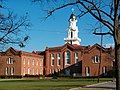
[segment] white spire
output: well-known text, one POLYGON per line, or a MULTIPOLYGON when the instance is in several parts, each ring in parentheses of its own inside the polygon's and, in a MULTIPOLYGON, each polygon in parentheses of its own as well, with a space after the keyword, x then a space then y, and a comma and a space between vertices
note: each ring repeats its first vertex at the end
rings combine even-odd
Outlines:
POLYGON ((78 26, 76 25, 77 21, 76 17, 73 12, 74 10, 72 7, 72 14, 70 15, 69 22, 68 33, 68 37, 66 38, 64 38, 65 43, 75 44, 80 45, 81 40, 78 36, 78 26))

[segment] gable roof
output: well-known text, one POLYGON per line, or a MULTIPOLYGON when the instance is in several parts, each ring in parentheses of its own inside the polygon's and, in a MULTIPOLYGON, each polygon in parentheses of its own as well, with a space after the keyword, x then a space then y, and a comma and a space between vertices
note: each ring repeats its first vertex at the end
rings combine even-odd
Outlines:
POLYGON ((46 48, 46 50, 58 52, 56 51, 63 51, 67 48, 71 50, 78 50, 86 52, 90 52, 94 49, 96 48, 100 50, 102 48, 103 51, 110 51, 110 48, 105 48, 98 44, 97 43, 91 46, 90 45, 86 46, 76 45, 78 44, 72 44, 66 43, 65 45, 56 47, 46 48))
POLYGON ((44 57, 42 56, 32 52, 28 52, 15 49, 11 47, 9 48, 4 52, 2 52, 2 56, 3 54, 4 56, 7 55, 19 55, 17 56, 26 55, 33 56, 44 57))
POLYGON ((73 45, 68 43, 64 44, 66 45, 56 47, 46 48, 46 50, 53 51, 64 51, 64 49, 68 48, 72 50, 82 50, 87 46, 82 46, 74 44, 73 45))
POLYGON ((5 51, 6 56, 7 55, 11 55, 9 54, 14 55, 19 55, 19 51, 18 53, 14 48, 11 47, 9 48, 5 51))
POLYGON ((105 48, 100 45, 96 43, 96 45, 95 43, 92 47, 91 45, 87 51, 89 52, 93 50, 95 48, 100 49, 98 50, 102 49, 102 51, 110 51, 112 49, 110 48, 105 48))

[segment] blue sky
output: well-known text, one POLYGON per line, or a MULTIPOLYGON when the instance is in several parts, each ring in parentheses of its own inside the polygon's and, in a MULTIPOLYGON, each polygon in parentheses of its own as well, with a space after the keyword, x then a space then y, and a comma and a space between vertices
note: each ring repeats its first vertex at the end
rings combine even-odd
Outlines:
MULTIPOLYGON (((51 47, 64 45, 65 44, 64 39, 65 38, 67 37, 67 29, 69 25, 68 19, 69 19, 71 12, 72 14, 71 8, 73 7, 68 7, 57 11, 51 16, 45 20, 43 19, 46 15, 46 12, 42 11, 41 12, 41 8, 38 4, 34 4, 29 1, 31 0, 8 0, 5 5, 6 5, 18 15, 20 16, 25 14, 27 12, 29 16, 30 20, 32 24, 28 33, 28 34, 30 37, 30 38, 26 44, 26 47, 22 48, 18 48, 20 47, 16 45, 12 45, 12 47, 13 47, 20 50, 31 51, 29 52, 38 50, 40 51, 45 50, 46 47, 51 47)), ((92 31, 91 30, 93 24, 93 27, 95 22, 97 22, 90 16, 92 15, 85 15, 85 16, 79 19, 78 20, 77 24, 79 29, 79 38, 81 38, 81 45, 85 46, 88 45, 92 45, 96 43, 100 44, 100 36, 96 36, 92 34, 94 32, 92 31)), ((107 35, 105 37, 104 35, 103 45, 108 44, 113 44, 113 40, 111 36, 107 35)), ((78 13, 77 10, 74 10, 75 15, 76 14, 78 13)))

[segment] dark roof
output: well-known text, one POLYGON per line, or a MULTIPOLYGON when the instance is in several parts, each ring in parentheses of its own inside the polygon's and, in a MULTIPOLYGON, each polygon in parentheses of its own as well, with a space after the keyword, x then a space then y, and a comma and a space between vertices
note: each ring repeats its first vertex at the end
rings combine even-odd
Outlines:
POLYGON ((73 12, 70 16, 70 19, 74 18, 72 17, 75 16, 73 12))
POLYGON ((82 46, 75 44, 71 45, 73 44, 66 43, 65 45, 56 47, 47 48, 46 50, 53 51, 58 51, 62 50, 66 47, 69 47, 75 50, 77 49, 82 50, 87 46, 82 46))
POLYGON ((82 50, 80 51, 84 50, 85 52, 89 52, 90 51, 94 48, 96 47, 100 49, 101 47, 103 51, 110 51, 110 48, 105 48, 100 46, 102 45, 97 44, 91 45, 93 46, 87 45, 89 46, 83 46, 75 44, 71 44, 67 43, 66 44, 62 46, 54 47, 46 48, 46 50, 53 51, 61 51, 65 49, 67 47, 68 49, 68 47, 72 49, 70 50, 82 50))
POLYGON ((6 55, 8 51, 9 52, 10 51, 11 52, 15 55, 19 55, 20 57, 21 54, 28 55, 40 56, 42 56, 37 54, 37 53, 32 52, 28 52, 15 49, 11 47, 9 48, 4 52, 0 53, 3 55, 6 55))

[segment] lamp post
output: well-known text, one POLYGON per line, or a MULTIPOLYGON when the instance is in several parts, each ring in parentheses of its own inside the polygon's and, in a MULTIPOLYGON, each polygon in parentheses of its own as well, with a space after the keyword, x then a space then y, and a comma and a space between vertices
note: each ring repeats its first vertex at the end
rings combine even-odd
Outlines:
POLYGON ((98 33, 95 32, 97 31, 93 32, 93 34, 98 35, 102 36, 101 37, 100 42, 101 47, 100 48, 100 58, 98 71, 98 81, 97 81, 99 84, 100 72, 101 65, 102 57, 102 48, 103 36, 104 35, 111 34, 109 32, 105 33, 102 33, 101 22, 100 25, 100 32, 98 33))

